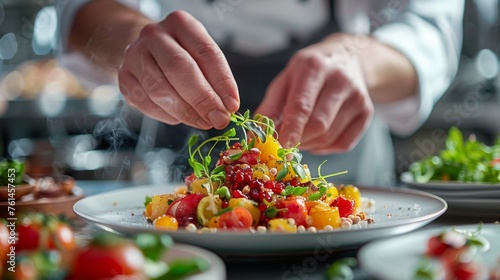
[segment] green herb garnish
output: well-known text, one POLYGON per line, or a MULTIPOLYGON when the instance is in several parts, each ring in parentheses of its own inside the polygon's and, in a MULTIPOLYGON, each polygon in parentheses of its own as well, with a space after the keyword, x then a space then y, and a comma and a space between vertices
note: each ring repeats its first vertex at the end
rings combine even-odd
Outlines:
POLYGON ((489 146, 476 140, 476 138, 472 135, 465 141, 462 133, 457 127, 453 127, 449 130, 444 149, 437 155, 429 156, 410 165, 409 169, 416 183, 426 183, 432 180, 445 181, 475 182, 500 183, 500 134, 497 138, 493 146, 489 146))

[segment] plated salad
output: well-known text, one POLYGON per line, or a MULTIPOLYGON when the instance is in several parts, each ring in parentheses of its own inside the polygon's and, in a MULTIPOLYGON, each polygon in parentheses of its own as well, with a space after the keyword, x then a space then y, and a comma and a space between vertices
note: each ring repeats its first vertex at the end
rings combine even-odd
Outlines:
POLYGON ((280 145, 273 121, 267 117, 260 115, 251 118, 248 110, 243 114, 232 114, 231 121, 236 126, 219 135, 198 143, 198 136, 194 135, 188 140, 189 157, 188 161, 193 170, 192 174, 185 178, 185 186, 179 188, 173 193, 156 195, 152 197, 146 197, 144 215, 157 229, 175 230, 182 228, 192 231, 208 231, 244 229, 257 232, 299 232, 327 230, 365 226, 374 220, 363 210, 363 206, 375 203, 362 197, 359 189, 352 185, 344 185, 336 186, 326 180, 331 177, 346 173, 346 171, 323 175, 319 165, 317 177, 312 177, 307 164, 301 163, 302 155, 297 147, 285 148, 280 145), (226 145, 214 160, 210 155, 218 148, 218 144, 226 145), (243 132, 242 137, 236 137, 236 130, 241 128, 243 132), (204 150, 209 150, 205 155, 204 150))
POLYGON ((124 279, 179 280, 207 271, 211 266, 207 259, 196 256, 191 258, 171 257, 167 262, 166 258, 174 247, 173 239, 167 235, 143 233, 134 236, 130 239, 111 233, 103 232, 93 236, 91 240, 76 238, 72 225, 65 219, 59 216, 37 213, 25 213, 14 222, 0 218, 0 279, 50 279, 57 280, 92 279, 124 279))
POLYGON ((500 279, 500 271, 498 267, 490 269, 485 265, 481 255, 488 250, 490 245, 488 240, 480 236, 481 228, 481 224, 475 232, 459 231, 455 229, 450 229, 444 230, 436 235, 430 236, 427 242, 427 248, 415 273, 415 279, 448 279, 452 280, 495 279, 500 279))
POLYGON ((476 140, 473 135, 465 140, 461 131, 457 127, 453 127, 449 130, 445 148, 438 155, 427 157, 410 165, 409 169, 416 183, 426 183, 430 181, 447 181, 493 183, 500 183, 500 135, 492 146, 489 146, 476 140))

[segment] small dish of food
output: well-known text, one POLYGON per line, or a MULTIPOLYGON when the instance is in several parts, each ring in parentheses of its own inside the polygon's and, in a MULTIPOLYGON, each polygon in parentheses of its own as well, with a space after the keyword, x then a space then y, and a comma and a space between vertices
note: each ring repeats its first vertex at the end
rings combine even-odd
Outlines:
POLYGON ((34 190, 35 186, 26 180, 24 172, 24 161, 16 159, 12 159, 4 159, 0 161, 0 201, 13 201, 18 200, 22 197, 29 194, 34 190))

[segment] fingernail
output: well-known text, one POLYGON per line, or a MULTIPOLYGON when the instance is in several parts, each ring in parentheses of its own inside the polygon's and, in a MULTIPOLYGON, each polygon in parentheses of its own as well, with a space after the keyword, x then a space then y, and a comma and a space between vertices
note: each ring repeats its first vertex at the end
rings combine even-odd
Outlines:
POLYGON ((231 96, 229 96, 225 98, 224 102, 227 109, 231 112, 236 112, 239 108, 240 104, 239 100, 231 96))
POLYGON ((224 128, 227 124, 229 120, 230 116, 231 115, 227 112, 219 111, 220 110, 216 110, 209 113, 208 117, 210 121, 215 128, 224 128))

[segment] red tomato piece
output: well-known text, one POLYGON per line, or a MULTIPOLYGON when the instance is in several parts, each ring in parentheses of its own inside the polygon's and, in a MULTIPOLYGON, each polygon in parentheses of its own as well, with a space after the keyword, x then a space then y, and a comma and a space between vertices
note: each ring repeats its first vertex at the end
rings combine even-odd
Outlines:
POLYGON ((16 248, 19 252, 24 251, 30 251, 37 250, 40 245, 40 234, 43 229, 40 224, 30 223, 32 224, 23 224, 17 225, 18 240, 16 242, 16 248))
POLYGON ((237 207, 224 213, 219 216, 219 228, 236 229, 243 229, 252 227, 253 220, 252 215, 249 210, 243 207, 237 207))
MULTIPOLYGON (((111 279, 117 276, 140 276, 143 272, 143 268, 145 264, 145 259, 143 254, 132 242, 126 241, 114 241, 108 244, 91 244, 76 254, 73 267, 70 272, 68 279, 111 279)), ((129 279, 142 279, 140 278, 126 278, 129 279)))
POLYGON ((287 219, 290 218, 294 219, 297 226, 302 225, 307 226, 306 220, 307 216, 307 210, 305 202, 306 198, 299 196, 290 196, 279 202, 275 205, 279 209, 286 209, 286 211, 278 211, 278 217, 287 219))
POLYGON ((338 207, 340 217, 344 217, 344 218, 354 214, 355 205, 355 201, 353 200, 346 199, 343 195, 339 195, 338 197, 333 200, 330 206, 334 207, 338 207))
POLYGON ((466 280, 479 279, 478 276, 479 272, 479 268, 478 264, 472 261, 471 262, 461 263, 457 263, 452 269, 453 274, 455 277, 454 279, 462 280, 466 280))
POLYGON ((54 249, 66 250, 70 250, 75 248, 75 243, 73 231, 67 224, 60 222, 55 222, 51 227, 51 238, 49 241, 49 248, 54 249))
POLYGON ((450 246, 442 241, 442 240, 440 236, 433 236, 428 239, 427 245, 427 249, 426 254, 431 257, 438 257, 442 255, 446 249, 450 248, 450 246))

